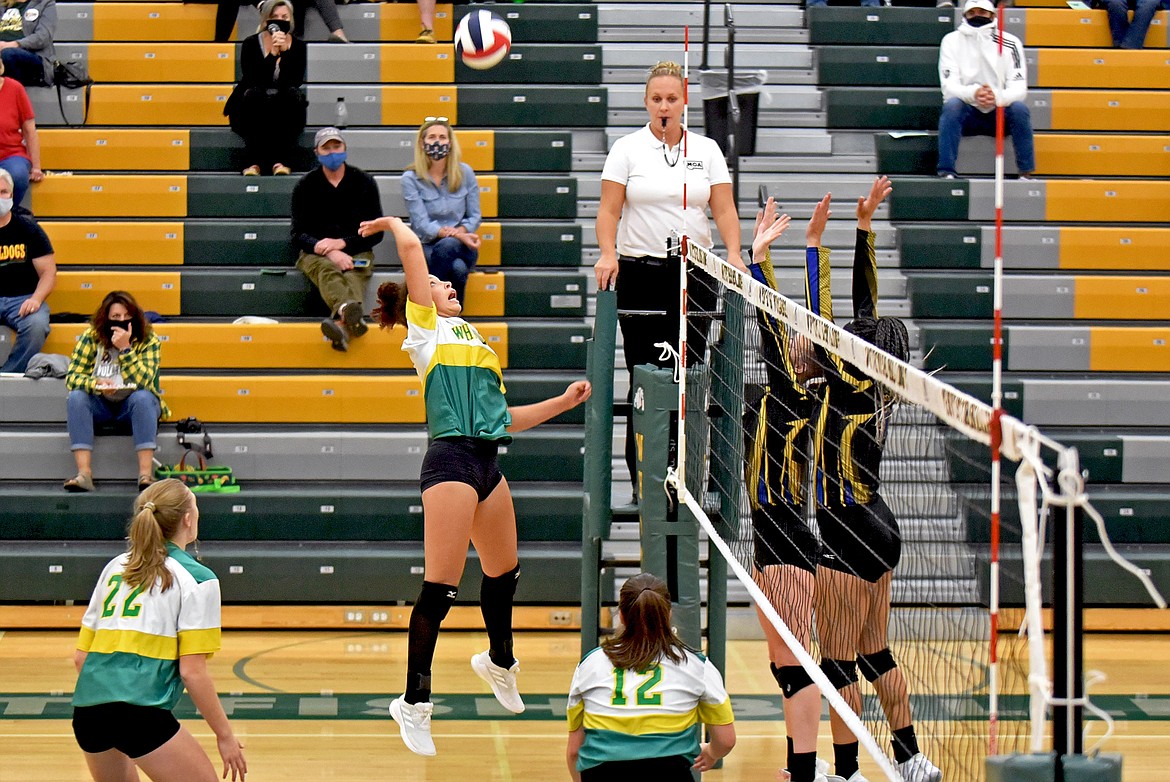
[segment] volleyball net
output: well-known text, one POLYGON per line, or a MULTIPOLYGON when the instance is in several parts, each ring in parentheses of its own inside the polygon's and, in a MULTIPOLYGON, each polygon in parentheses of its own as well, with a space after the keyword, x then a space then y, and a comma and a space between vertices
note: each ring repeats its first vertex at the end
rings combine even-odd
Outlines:
MULTIPOLYGON (((768 628, 779 637, 835 711, 834 744, 849 730, 862 745, 862 770, 869 779, 903 780, 897 764, 917 749, 952 782, 983 779, 986 755, 1042 750, 1047 710, 1055 704, 1093 710, 1080 687, 1054 693, 1045 658, 1041 570, 1047 522, 1094 517, 1074 450, 1065 448, 1035 429, 913 366, 914 331, 898 336, 862 317, 846 329, 819 315, 833 290, 862 291, 859 279, 826 280, 829 265, 793 271, 813 278, 807 289, 818 313, 776 292, 772 277, 762 282, 684 239, 685 266, 700 269, 684 291, 684 324, 706 338, 680 347, 689 369, 679 374, 679 463, 666 480, 709 537, 710 557, 723 556, 768 628), (1018 467, 1010 484, 991 480, 988 466, 992 446, 1018 467), (1002 589, 1013 605, 1008 632, 999 632, 999 549, 1001 539, 1006 559, 1002 589), (918 745, 906 740, 909 725, 918 745)), ((1113 553, 1117 562, 1143 581, 1156 603, 1160 598, 1146 576, 1113 553)))

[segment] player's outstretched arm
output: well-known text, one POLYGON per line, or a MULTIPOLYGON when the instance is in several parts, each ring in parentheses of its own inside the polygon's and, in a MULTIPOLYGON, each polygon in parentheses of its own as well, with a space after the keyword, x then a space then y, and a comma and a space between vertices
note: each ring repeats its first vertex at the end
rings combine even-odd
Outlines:
POLYGON ((398 254, 405 274, 408 295, 411 301, 420 306, 429 308, 434 304, 431 290, 430 275, 420 241, 412 229, 397 216, 385 216, 374 220, 362 222, 359 227, 359 234, 364 237, 380 232, 391 232, 395 240, 398 254))
POLYGON ((512 418, 512 423, 508 428, 508 432, 521 432, 535 427, 558 415, 573 409, 588 399, 591 394, 591 384, 587 381, 576 381, 568 386, 565 392, 555 397, 536 403, 508 408, 512 418))
POLYGON ((752 246, 752 262, 757 265, 769 259, 768 250, 772 242, 779 238, 789 226, 791 219, 788 214, 776 215, 777 210, 774 198, 769 197, 766 203, 765 208, 757 213, 752 246))

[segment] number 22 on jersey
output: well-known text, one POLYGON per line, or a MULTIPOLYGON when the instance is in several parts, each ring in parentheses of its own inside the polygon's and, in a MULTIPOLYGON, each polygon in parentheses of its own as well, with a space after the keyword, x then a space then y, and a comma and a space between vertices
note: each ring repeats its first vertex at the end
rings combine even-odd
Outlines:
MULTIPOLYGON (((649 670, 637 672, 636 676, 645 677, 636 688, 635 706, 659 706, 662 702, 661 694, 652 691, 662 682, 663 673, 661 665, 656 665, 649 670)), ((614 690, 611 705, 616 706, 629 706, 629 699, 626 694, 626 670, 614 668, 614 690)))
MULTIPOLYGON (((121 574, 113 574, 106 584, 111 587, 103 603, 102 618, 108 618, 114 615, 116 609, 115 600, 122 585, 123 578, 121 574)), ((131 591, 122 604, 121 616, 130 618, 137 617, 141 611, 141 604, 137 600, 145 589, 145 585, 141 585, 131 591)))

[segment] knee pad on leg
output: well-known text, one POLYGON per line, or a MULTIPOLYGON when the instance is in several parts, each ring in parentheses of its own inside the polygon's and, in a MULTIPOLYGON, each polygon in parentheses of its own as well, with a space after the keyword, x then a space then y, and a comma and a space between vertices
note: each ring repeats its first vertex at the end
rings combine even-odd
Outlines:
POLYGON ((499 576, 490 577, 485 574, 482 579, 481 586, 481 603, 494 599, 505 598, 510 602, 515 594, 520 574, 520 566, 518 565, 511 570, 499 576))
POLYGON ((857 663, 862 674, 869 682, 873 682, 882 675, 898 666, 890 650, 886 648, 874 653, 866 655, 865 654, 857 656, 857 663))
POLYGON ((458 588, 455 586, 432 582, 424 581, 415 609, 429 620, 437 624, 443 621, 457 598, 458 588))
POLYGON ((776 677, 781 687, 784 698, 789 699, 813 684, 811 677, 801 666, 783 666, 777 669, 776 677))
POLYGON ((834 687, 839 690, 846 688, 850 685, 858 682, 857 665, 855 661, 851 660, 823 659, 820 664, 821 669, 834 687))

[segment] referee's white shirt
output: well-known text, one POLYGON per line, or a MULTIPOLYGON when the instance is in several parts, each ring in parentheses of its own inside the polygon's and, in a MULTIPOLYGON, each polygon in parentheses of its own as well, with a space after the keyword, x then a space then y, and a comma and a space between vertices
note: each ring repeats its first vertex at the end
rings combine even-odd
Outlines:
POLYGON ((662 140, 654 135, 648 124, 641 129, 617 140, 608 154, 601 179, 619 183, 626 188, 624 208, 617 235, 617 250, 620 255, 666 257, 665 243, 672 230, 679 231, 683 223, 683 187, 685 175, 687 201, 686 232, 689 239, 710 250, 713 244, 707 209, 712 185, 732 183, 724 156, 715 141, 691 131, 685 132, 686 157, 677 145, 667 150, 662 140))

